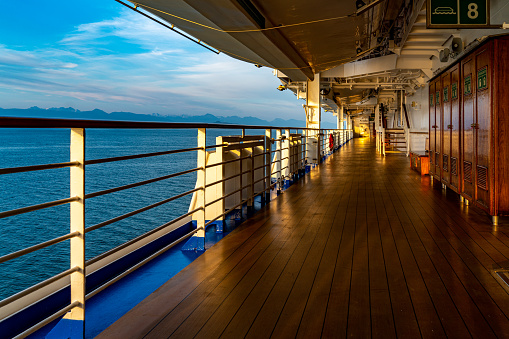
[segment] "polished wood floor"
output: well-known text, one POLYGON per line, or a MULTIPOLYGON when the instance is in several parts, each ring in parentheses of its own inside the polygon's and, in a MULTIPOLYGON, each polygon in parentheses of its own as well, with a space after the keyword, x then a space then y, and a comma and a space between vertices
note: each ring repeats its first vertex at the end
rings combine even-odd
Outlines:
POLYGON ((219 338, 295 338, 420 338, 482 338, 509 337, 509 288, 492 270, 509 261, 509 223, 493 228, 487 215, 473 207, 462 205, 454 193, 441 191, 440 185, 430 186, 429 176, 423 177, 409 169, 408 157, 391 154, 384 159, 376 155, 373 143, 366 139, 356 139, 345 146, 304 179, 293 186, 203 255, 101 334, 99 338, 219 338))

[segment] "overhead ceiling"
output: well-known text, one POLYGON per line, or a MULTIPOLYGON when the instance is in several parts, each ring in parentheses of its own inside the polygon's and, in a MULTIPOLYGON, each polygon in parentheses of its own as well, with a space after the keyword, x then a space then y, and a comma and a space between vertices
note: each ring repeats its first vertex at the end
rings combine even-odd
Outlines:
MULTIPOLYGON (((324 91, 322 98, 325 109, 334 110, 334 106, 358 107, 369 106, 374 96, 382 97, 393 91, 404 90, 409 93, 423 86, 436 70, 450 63, 459 53, 451 53, 449 62, 440 56, 452 43, 453 38, 460 38, 460 44, 475 43, 476 36, 483 36, 483 31, 476 32, 445 29, 426 29, 426 0, 291 0, 181 0, 129 0, 140 9, 161 19, 177 29, 225 54, 247 62, 276 69, 285 87, 294 91, 299 99, 305 96, 307 79, 313 80, 316 73, 321 73, 321 87, 324 91)), ((506 0, 491 0, 493 17, 505 17, 508 11, 506 0)))
POLYGON ((312 0, 294 0, 290 2, 283 0, 139 0, 131 2, 194 37, 231 56, 248 62, 281 70, 293 80, 313 79, 315 74, 366 55, 373 51, 389 33, 391 25, 404 8, 404 0, 312 0), (378 4, 372 6, 362 7, 373 2, 378 4))

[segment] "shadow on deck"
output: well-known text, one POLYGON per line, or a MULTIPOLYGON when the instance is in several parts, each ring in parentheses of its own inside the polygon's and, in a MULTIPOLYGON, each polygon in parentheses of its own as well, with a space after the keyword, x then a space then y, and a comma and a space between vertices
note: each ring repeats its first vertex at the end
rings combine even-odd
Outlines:
POLYGON ((456 194, 431 187, 429 177, 422 177, 409 169, 408 159, 403 156, 379 157, 369 139, 354 139, 322 164, 205 253, 102 333, 98 338, 133 338, 200 337, 204 338, 317 337, 393 338, 442 337, 467 338, 509 337, 509 288, 493 271, 509 260, 509 230, 503 220, 496 230, 491 226, 489 217, 475 208, 461 204, 456 194))

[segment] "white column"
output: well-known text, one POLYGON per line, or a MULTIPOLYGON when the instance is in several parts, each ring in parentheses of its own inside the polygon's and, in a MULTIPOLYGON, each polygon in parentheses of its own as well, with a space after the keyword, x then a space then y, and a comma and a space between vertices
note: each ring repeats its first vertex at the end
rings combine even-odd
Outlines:
POLYGON ((291 164, 290 160, 291 156, 290 149, 290 132, 289 128, 284 130, 285 139, 283 145, 283 153, 282 158, 286 158, 281 166, 285 167, 283 173, 283 180, 289 180, 290 174, 290 168, 291 164))
POLYGON ((281 129, 276 129, 276 155, 277 153, 276 160, 276 164, 275 168, 277 183, 276 187, 278 191, 280 190, 282 185, 281 182, 281 176, 282 160, 281 162, 282 156, 282 142, 281 140, 282 136, 281 129))
POLYGON ((320 74, 315 74, 314 80, 307 80, 306 95, 306 127, 316 129, 309 131, 307 149, 307 160, 308 164, 318 164, 320 159, 320 139, 319 135, 321 126, 321 110, 320 103, 321 105, 320 84, 320 74))
POLYGON ((270 195, 271 177, 271 173, 272 169, 271 162, 272 157, 270 156, 272 155, 271 150, 271 129, 266 129, 265 132, 265 151, 266 153, 264 159, 265 168, 264 172, 266 177, 264 183, 265 181, 265 190, 264 195, 265 199, 264 202, 267 203, 270 201, 270 195))
POLYGON ((206 134, 206 128, 198 128, 197 147, 201 148, 197 152, 197 167, 201 169, 197 171, 197 179, 198 185, 203 189, 197 190, 197 205, 203 208, 196 212, 197 218, 197 228, 200 229, 194 236, 197 240, 196 249, 199 250, 204 250, 205 224, 205 216, 206 194, 205 190, 206 180, 206 134))
POLYGON ((76 338, 83 338, 85 327, 85 279, 86 275, 85 268, 85 164, 85 130, 81 128, 71 128, 70 162, 79 162, 79 165, 70 168, 70 196, 80 198, 70 203, 70 233, 78 232, 78 235, 70 239, 70 268, 79 267, 78 271, 72 273, 70 277, 71 287, 71 303, 77 302, 78 304, 69 312, 63 317, 74 322, 71 326, 71 337, 76 338))
MULTIPOLYGON (((226 181, 214 186, 216 186, 216 197, 224 197, 226 189, 226 181)), ((223 164, 216 167, 216 179, 224 180, 225 176, 225 165, 223 164)), ((221 164, 224 160, 224 147, 218 146, 216 148, 217 162, 221 164)), ((217 202, 216 212, 217 214, 221 214, 225 212, 225 199, 222 199, 217 202)), ((216 220, 216 232, 222 232, 224 227, 224 216, 216 220)), ((223 145, 223 138, 224 137, 220 136, 216 138, 216 145, 223 145)))

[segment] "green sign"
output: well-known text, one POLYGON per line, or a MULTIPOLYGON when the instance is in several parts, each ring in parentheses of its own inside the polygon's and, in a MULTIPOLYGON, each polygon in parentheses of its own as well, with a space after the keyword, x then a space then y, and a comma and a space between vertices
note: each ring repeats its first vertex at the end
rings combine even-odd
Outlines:
POLYGON ((446 86, 443 90, 443 102, 448 102, 449 100, 448 89, 449 91, 449 86, 446 86))
POLYGON ((472 93, 471 80, 471 74, 470 74, 464 78, 464 94, 467 95, 471 94, 472 93))
POLYGON ((477 28, 489 25, 489 0, 427 0, 427 24, 428 28, 477 28))
POLYGON ((434 105, 434 101, 433 94, 430 94, 430 106, 433 106, 434 105))
POLYGON ((440 104, 440 93, 441 92, 437 91, 435 97, 435 101, 437 106, 441 105, 440 104))
POLYGON ((451 86, 451 94, 452 100, 456 99, 458 98, 457 83, 453 83, 451 86))
POLYGON ((477 77, 477 86, 479 90, 485 89, 488 87, 487 84, 487 66, 486 66, 478 70, 477 77))

